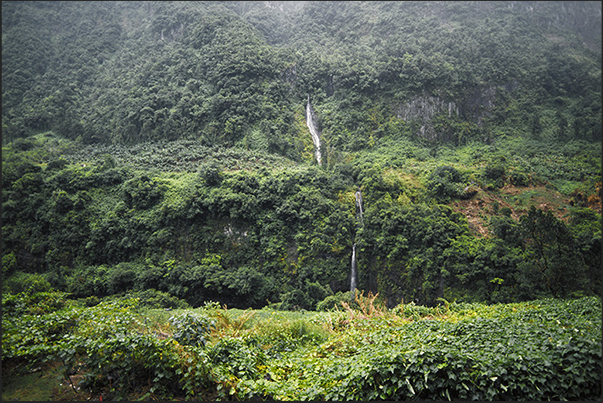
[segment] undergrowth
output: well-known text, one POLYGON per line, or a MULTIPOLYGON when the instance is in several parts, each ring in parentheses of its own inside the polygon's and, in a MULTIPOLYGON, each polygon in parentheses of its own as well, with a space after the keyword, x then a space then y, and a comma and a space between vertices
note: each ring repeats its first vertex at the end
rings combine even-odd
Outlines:
POLYGON ((102 301, 93 307, 68 299, 65 294, 41 293, 3 296, 3 372, 10 376, 25 375, 42 363, 61 362, 64 384, 73 386, 76 399, 103 396, 104 400, 130 400, 134 398, 166 399, 373 400, 525 400, 597 399, 601 393, 601 300, 593 297, 570 300, 545 299, 521 303, 489 305, 441 301, 440 306, 428 307, 407 303, 388 309, 378 295, 356 292, 353 302, 341 301, 341 307, 328 312, 294 312, 228 309, 216 303, 208 303, 197 309, 162 309, 143 307, 137 298, 102 301), (46 301, 34 308, 31 303, 46 301))

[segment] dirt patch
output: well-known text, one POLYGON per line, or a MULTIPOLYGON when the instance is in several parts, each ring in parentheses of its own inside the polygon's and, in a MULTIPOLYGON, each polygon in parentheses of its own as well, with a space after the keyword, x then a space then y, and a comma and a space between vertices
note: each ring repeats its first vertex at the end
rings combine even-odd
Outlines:
POLYGON ((486 191, 480 188, 475 196, 468 200, 457 200, 451 203, 451 207, 456 211, 466 216, 471 230, 476 236, 490 237, 491 235, 488 225, 491 216, 499 214, 504 207, 509 208, 513 219, 517 220, 533 206, 544 211, 551 211, 556 218, 567 221, 571 198, 560 193, 554 189, 544 186, 518 187, 507 185, 501 189, 494 191, 486 191))

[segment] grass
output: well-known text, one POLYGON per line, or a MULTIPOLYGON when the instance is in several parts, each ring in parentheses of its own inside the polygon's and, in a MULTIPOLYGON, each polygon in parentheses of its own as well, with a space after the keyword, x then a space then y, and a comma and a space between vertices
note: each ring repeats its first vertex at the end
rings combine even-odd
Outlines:
MULTIPOLYGON (((425 307, 412 303, 399 305, 391 309, 386 308, 376 295, 356 293, 354 309, 347 302, 331 312, 297 311, 278 311, 268 308, 258 310, 228 309, 213 302, 201 308, 172 310, 140 308, 132 331, 151 333, 170 341, 175 333, 170 324, 170 317, 192 311, 213 318, 216 324, 208 336, 204 351, 221 351, 221 361, 211 364, 210 373, 217 385, 223 385, 223 395, 209 384, 203 394, 212 400, 228 398, 242 399, 267 397, 277 400, 336 397, 329 395, 329 387, 337 388, 342 394, 338 400, 362 396, 362 390, 353 387, 346 389, 346 379, 354 379, 367 371, 382 371, 381 361, 394 363, 401 354, 414 354, 418 351, 438 351, 452 344, 465 355, 462 338, 470 338, 488 347, 486 330, 501 339, 496 342, 506 343, 500 333, 500 326, 508 326, 518 332, 515 337, 523 337, 521 332, 532 335, 536 329, 550 329, 547 337, 559 337, 564 343, 577 338, 600 344, 600 299, 592 298, 577 300, 548 300, 492 305, 442 302, 438 307, 425 307)), ((19 372, 6 367, 1 400, 43 401, 54 400, 98 400, 100 394, 108 390, 77 391, 77 383, 85 373, 71 375, 75 390, 66 382, 59 362, 52 361, 45 364, 29 366, 35 370, 19 372)), ((110 311, 86 307, 80 316, 112 321, 110 311)), ((509 347, 523 354, 532 354, 522 346, 533 344, 536 353, 542 349, 529 340, 509 347)), ((148 393, 147 398, 166 398, 149 392, 149 385, 141 389, 148 393)), ((132 391, 129 400, 141 398, 144 393, 132 391)), ((97 327, 111 329, 110 323, 97 323, 97 327)), ((171 396, 171 400, 185 400, 186 396, 171 396)), ((404 367, 391 367, 399 371, 404 367)), ((488 352, 474 351, 479 355, 488 352)))
POLYGON ((63 376, 60 363, 56 362, 41 364, 41 365, 33 369, 30 373, 22 375, 16 375, 4 374, 2 385, 2 401, 55 401, 59 400, 68 401, 87 400, 85 396, 71 386, 63 376))

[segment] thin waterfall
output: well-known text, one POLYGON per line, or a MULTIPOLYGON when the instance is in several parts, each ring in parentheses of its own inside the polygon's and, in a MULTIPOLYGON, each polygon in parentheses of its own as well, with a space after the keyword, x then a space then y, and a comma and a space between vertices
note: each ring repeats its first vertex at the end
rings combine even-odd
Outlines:
POLYGON ((357 215, 360 219, 361 224, 363 225, 363 215, 362 200, 362 196, 360 190, 359 190, 355 193, 356 207, 357 211, 357 215))
POLYGON ((356 289, 357 268, 356 253, 356 242, 355 244, 354 242, 353 247, 351 262, 351 281, 350 290, 352 294, 352 300, 353 298, 355 289, 356 289))
POLYGON ((308 99, 306 109, 306 122, 312 137, 315 147, 315 154, 318 164, 321 165, 321 154, 320 139, 320 135, 315 123, 315 116, 314 112, 310 103, 310 97, 308 94, 308 99))
MULTIPOLYGON (((357 270, 356 242, 354 242, 353 247, 351 261, 351 271, 350 290, 352 294, 352 301, 354 298, 354 293, 357 286, 357 279, 358 275, 357 270)), ((363 214, 362 195, 359 189, 355 194, 356 215, 357 225, 363 226, 363 214)))

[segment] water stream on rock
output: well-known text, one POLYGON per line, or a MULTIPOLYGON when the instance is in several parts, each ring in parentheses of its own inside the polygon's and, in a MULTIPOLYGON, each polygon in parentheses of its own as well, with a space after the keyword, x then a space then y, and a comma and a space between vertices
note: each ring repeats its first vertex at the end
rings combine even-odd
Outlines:
POLYGON ((363 215, 362 200, 362 196, 360 190, 358 190, 355 194, 356 203, 357 213, 356 213, 360 220, 361 225, 363 225, 363 215))
POLYGON ((306 122, 311 134, 315 147, 315 153, 318 164, 321 165, 321 155, 320 138, 320 134, 316 126, 315 120, 315 116, 314 112, 310 103, 310 98, 308 94, 308 99, 306 109, 306 122))
MULTIPOLYGON (((357 279, 358 275, 357 270, 356 242, 354 242, 353 247, 351 261, 351 271, 350 290, 352 294, 352 301, 354 297, 354 293, 357 286, 357 279)), ((356 218, 358 222, 356 226, 360 225, 363 226, 363 216, 362 195, 359 189, 355 194, 356 214, 356 218)))

